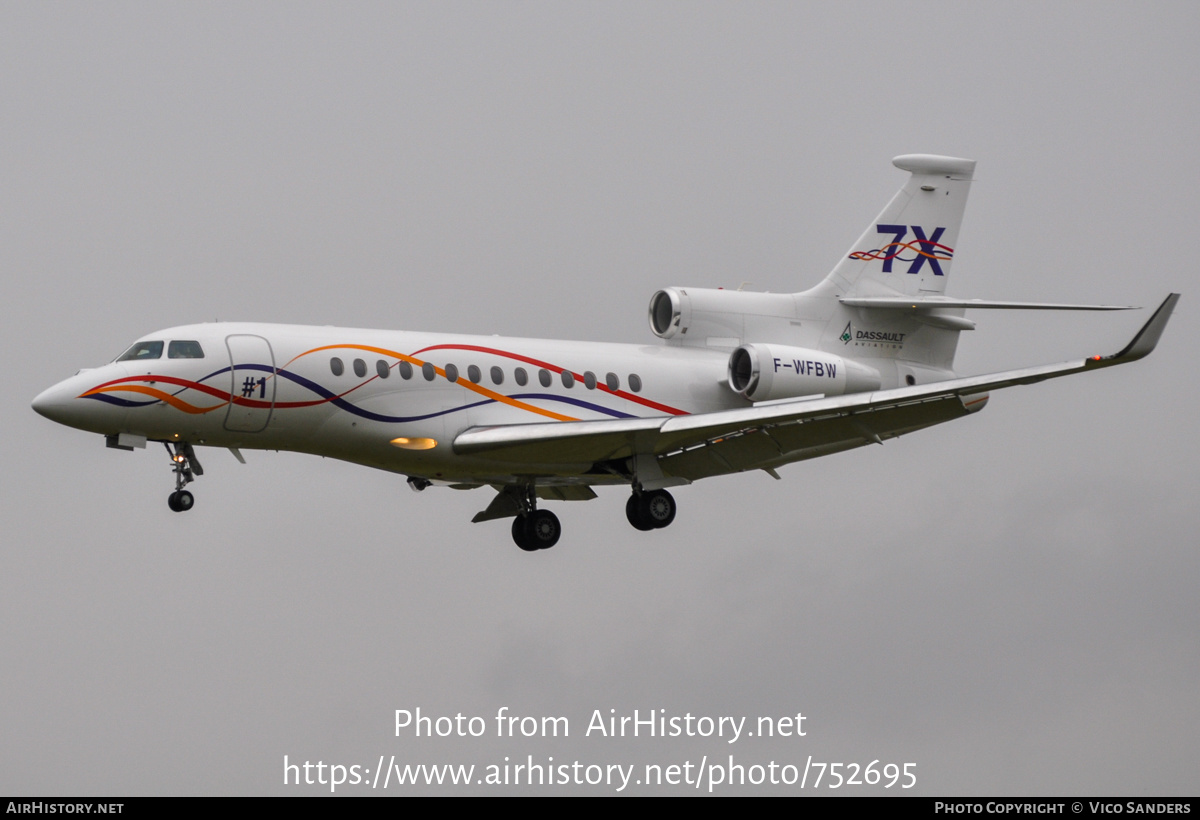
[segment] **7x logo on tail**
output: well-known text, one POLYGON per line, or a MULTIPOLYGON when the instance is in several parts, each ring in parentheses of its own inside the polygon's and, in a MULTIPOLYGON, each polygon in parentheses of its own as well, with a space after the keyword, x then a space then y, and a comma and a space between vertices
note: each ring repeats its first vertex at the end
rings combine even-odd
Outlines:
POLYGON ((922 226, 889 225, 879 223, 876 227, 878 233, 893 236, 893 241, 876 250, 852 252, 849 258, 859 260, 883 260, 882 270, 886 273, 891 273, 893 260, 912 263, 905 273, 914 274, 919 272, 924 264, 928 261, 934 275, 940 276, 944 275, 939 262, 952 259, 953 249, 938 242, 946 228, 938 227, 927 237, 922 226), (903 242, 910 228, 915 236, 913 241, 903 242), (915 257, 905 258, 900 255, 905 251, 914 251, 915 257))

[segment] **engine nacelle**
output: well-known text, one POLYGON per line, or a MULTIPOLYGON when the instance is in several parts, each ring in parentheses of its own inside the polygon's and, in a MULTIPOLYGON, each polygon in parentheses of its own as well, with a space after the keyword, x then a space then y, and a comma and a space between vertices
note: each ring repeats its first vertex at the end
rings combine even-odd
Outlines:
MULTIPOLYGON (((651 328, 654 333, 661 338, 668 339, 674 337, 687 326, 684 316, 685 308, 685 294, 674 288, 657 291, 652 297, 648 311, 651 328)), ((687 316, 690 320, 690 309, 687 316)))
POLYGON ((767 338, 778 338, 794 329, 792 323, 795 318, 795 296, 791 294, 778 294, 695 288, 670 287, 656 292, 651 299, 648 311, 649 323, 654 334, 674 345, 731 350, 744 342, 767 338))
POLYGON ((766 401, 815 395, 837 395, 875 390, 880 387, 881 379, 877 370, 823 351, 773 344, 749 344, 738 347, 730 356, 728 367, 728 383, 731 389, 753 401, 766 401))

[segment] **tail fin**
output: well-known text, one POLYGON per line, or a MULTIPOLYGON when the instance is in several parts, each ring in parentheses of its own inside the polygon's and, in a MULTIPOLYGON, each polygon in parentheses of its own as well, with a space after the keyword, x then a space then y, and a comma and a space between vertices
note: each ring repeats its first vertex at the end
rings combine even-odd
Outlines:
POLYGON ((893 161, 894 166, 911 172, 911 177, 828 276, 825 285, 832 285, 840 296, 869 297, 935 295, 944 292, 952 263, 969 187, 976 163, 972 160, 923 154, 897 156, 893 161))

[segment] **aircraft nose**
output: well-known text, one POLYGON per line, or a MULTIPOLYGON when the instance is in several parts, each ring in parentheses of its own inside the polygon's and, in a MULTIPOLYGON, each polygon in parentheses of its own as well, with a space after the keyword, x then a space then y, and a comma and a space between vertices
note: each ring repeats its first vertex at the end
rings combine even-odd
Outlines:
POLYGON ((58 384, 45 390, 32 400, 32 409, 44 417, 59 423, 68 424, 67 417, 67 400, 65 400, 62 384, 58 384))
POLYGON ((103 374, 97 376, 95 371, 82 371, 75 376, 58 383, 36 396, 32 402, 33 410, 44 417, 58 423, 80 429, 98 432, 110 432, 118 426, 124 415, 125 409, 85 398, 79 395, 103 379, 103 374))

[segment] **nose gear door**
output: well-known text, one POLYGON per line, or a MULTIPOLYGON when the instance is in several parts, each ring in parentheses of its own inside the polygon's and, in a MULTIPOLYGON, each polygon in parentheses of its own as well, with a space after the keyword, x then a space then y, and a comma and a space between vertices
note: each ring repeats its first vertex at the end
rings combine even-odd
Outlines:
POLYGON ((226 344, 230 355, 231 373, 230 403, 225 420, 225 428, 231 431, 244 432, 260 432, 266 427, 270 419, 275 399, 275 363, 270 343, 264 337, 248 334, 227 335, 226 344))

